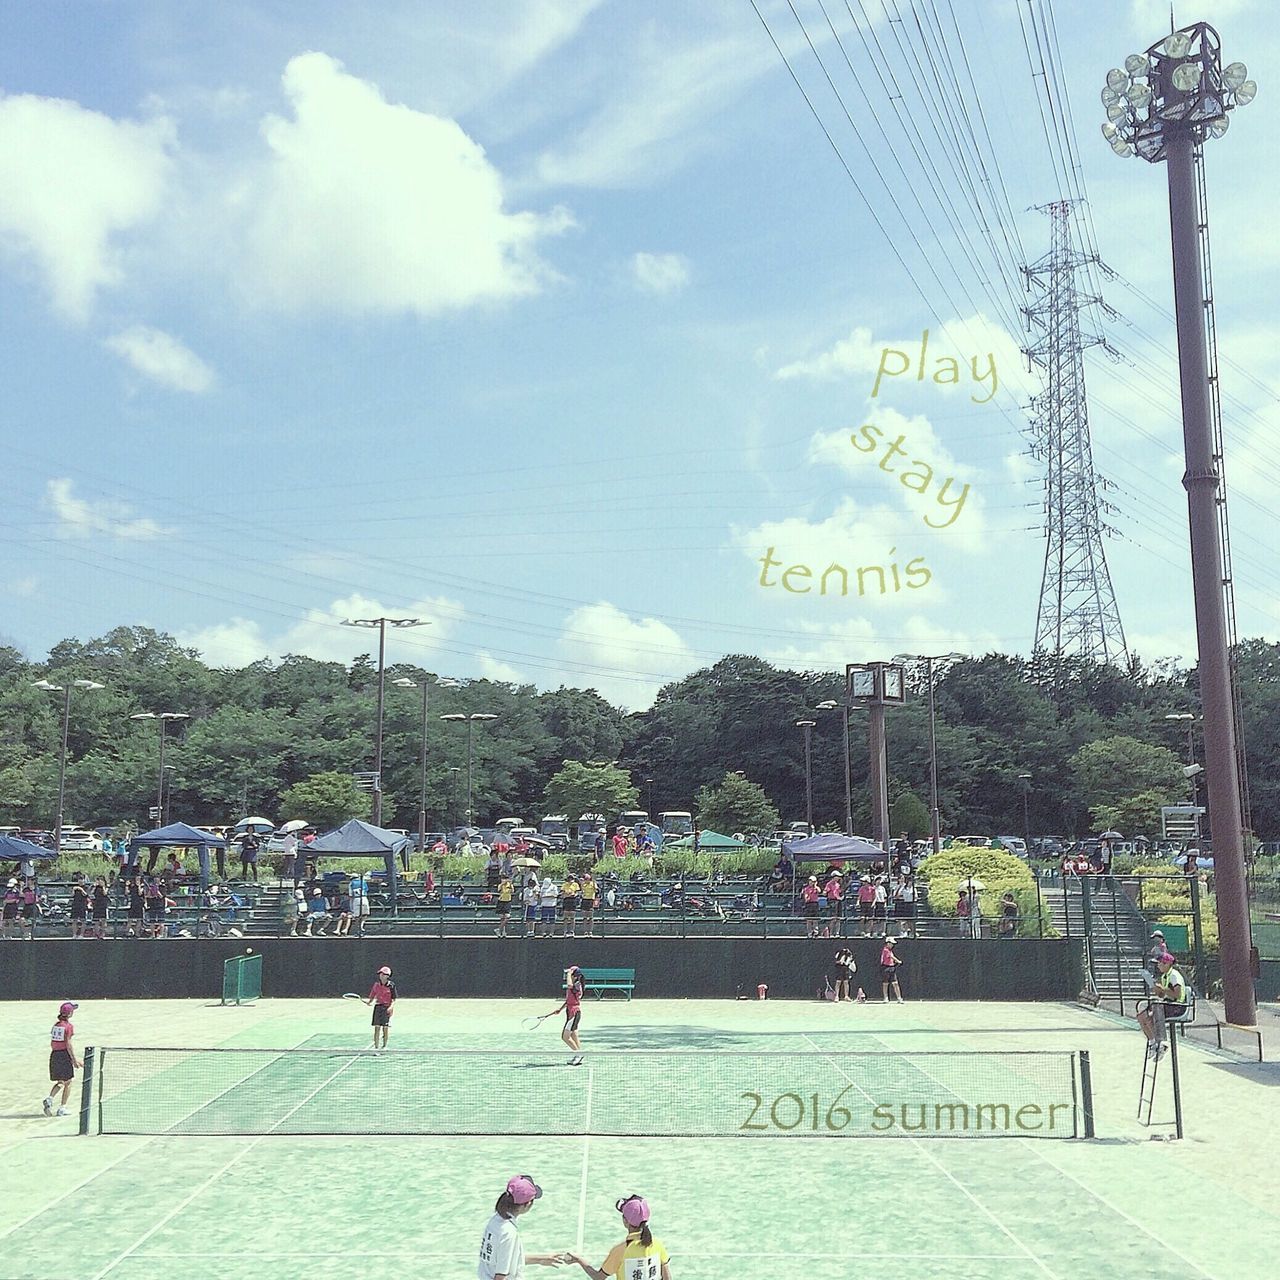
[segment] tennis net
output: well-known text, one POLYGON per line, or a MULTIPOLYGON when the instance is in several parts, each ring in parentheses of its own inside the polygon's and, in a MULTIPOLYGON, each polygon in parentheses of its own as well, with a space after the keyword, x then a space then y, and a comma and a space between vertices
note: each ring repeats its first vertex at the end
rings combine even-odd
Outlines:
POLYGON ((182 1049, 113 1047, 95 1049, 84 1084, 81 1131, 120 1134, 231 1135, 524 1135, 834 1137, 981 1137, 1071 1138, 1093 1136, 1088 1052, 733 1052, 628 1050, 589 1052, 582 1067, 569 1067, 565 1052, 493 1050, 386 1050, 310 1046, 284 1050, 249 1048, 182 1049))

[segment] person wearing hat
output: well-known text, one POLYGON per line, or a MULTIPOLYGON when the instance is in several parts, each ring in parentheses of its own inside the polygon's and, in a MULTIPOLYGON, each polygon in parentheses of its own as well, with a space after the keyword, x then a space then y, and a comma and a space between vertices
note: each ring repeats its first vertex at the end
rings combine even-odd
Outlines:
POLYGON ((893 936, 885 936, 880 956, 880 964, 883 1002, 889 1002, 889 990, 892 989, 898 1003, 904 1003, 896 970, 902 962, 893 951, 897 941, 893 936))
POLYGON ((830 928, 835 935, 839 936, 841 929, 842 901, 843 894, 842 873, 839 869, 831 870, 830 875, 824 887, 824 895, 827 901, 830 921, 830 928))
POLYGON ((818 922, 820 892, 816 875, 810 875, 801 892, 806 931, 806 937, 817 937, 819 932, 819 920, 818 922))
POLYGON ((49 1066, 51 1089, 42 1104, 44 1114, 49 1117, 55 1114, 53 1107, 60 1091, 61 1099, 56 1112, 57 1116, 68 1116, 67 1104, 75 1071, 83 1066, 77 1057, 73 1042, 74 1028, 70 1020, 71 1015, 78 1007, 78 1003, 67 1001, 60 1005, 57 1018, 50 1032, 51 1048, 49 1066))
POLYGON ((580 968, 574 964, 565 969, 565 1000, 553 1013, 564 1011, 566 1018, 561 1037, 565 1044, 574 1052, 567 1065, 574 1066, 582 1066, 583 1058, 578 1032, 581 1016, 581 1003, 584 992, 584 987, 580 968))
POLYGON ((16 877, 10 877, 3 896, 2 916, 0 916, 0 937, 19 936, 20 931, 17 922, 20 900, 20 894, 16 877))
POLYGON ((372 1020, 373 1050, 386 1049, 388 1040, 390 1020, 397 994, 390 966, 384 965, 379 968, 368 998, 365 1003, 373 1006, 372 1020))
POLYGON ((528 1174, 511 1177, 495 1205, 495 1212, 485 1227, 481 1242, 477 1272, 478 1280, 518 1280, 522 1277, 525 1264, 534 1265, 557 1266, 570 1260, 566 1252, 526 1255, 519 1234, 517 1220, 529 1212, 535 1202, 542 1197, 543 1191, 528 1174))
POLYGON ((1144 968, 1154 979, 1158 974, 1158 960, 1168 950, 1163 932, 1157 928, 1151 933, 1144 960, 1144 968))
POLYGON ((1148 1041, 1147 1053, 1158 1058, 1167 1050, 1164 1040, 1167 1017, 1181 1018, 1186 1012, 1187 990, 1184 978, 1176 968, 1174 956, 1166 951, 1156 960, 1157 974, 1150 999, 1140 1004, 1136 1018, 1148 1041))
POLYGON ((624 1239, 613 1246, 600 1268, 592 1267, 581 1255, 570 1253, 567 1260, 578 1264, 592 1280, 608 1280, 612 1277, 625 1280, 671 1280, 669 1255, 662 1241, 654 1236, 650 1224, 650 1210, 644 1198, 635 1194, 616 1201, 615 1207, 622 1216, 625 1229, 624 1239))

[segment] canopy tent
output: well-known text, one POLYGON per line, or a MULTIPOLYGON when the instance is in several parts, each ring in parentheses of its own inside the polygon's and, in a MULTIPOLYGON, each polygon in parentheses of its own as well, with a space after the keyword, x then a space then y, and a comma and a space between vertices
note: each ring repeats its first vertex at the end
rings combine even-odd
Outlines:
MULTIPOLYGON (((697 845, 698 851, 723 852, 745 848, 745 842, 737 840, 730 836, 705 829, 698 834, 697 845)), ((677 841, 663 844, 665 849, 693 849, 695 845, 694 835, 690 834, 677 841)))
POLYGON ((307 847, 307 856, 323 855, 353 857, 383 857, 392 896, 393 912, 398 899, 398 886, 396 868, 397 857, 411 847, 413 842, 410 838, 397 832, 377 827, 357 819, 351 819, 341 827, 319 837, 307 847))
POLYGON ((128 847, 131 855, 143 848, 182 847, 195 848, 199 863, 201 887, 206 889, 209 884, 209 848, 226 848, 226 841, 217 835, 181 822, 176 822, 163 827, 134 836, 129 842, 128 847))
POLYGON ((794 863, 807 862, 874 862, 887 860, 889 856, 882 848, 865 840, 836 833, 826 833, 782 842, 782 853, 790 858, 794 863))
POLYGON ((29 859, 33 861, 51 859, 55 856, 52 850, 12 836, 0 836, 0 860, 23 861, 29 859))

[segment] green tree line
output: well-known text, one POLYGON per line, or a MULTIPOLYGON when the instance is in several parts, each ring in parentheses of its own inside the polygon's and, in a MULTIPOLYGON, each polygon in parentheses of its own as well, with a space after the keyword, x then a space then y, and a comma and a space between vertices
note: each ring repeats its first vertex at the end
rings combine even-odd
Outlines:
MULTIPOLYGON (((73 693, 68 735, 66 819, 98 825, 145 821, 157 791, 159 721, 129 719, 142 711, 185 713, 168 727, 172 817, 213 824, 254 812, 281 819, 284 793, 315 775, 372 769, 377 667, 366 655, 349 666, 296 655, 232 670, 211 668, 171 637, 145 628, 118 628, 95 640, 58 642, 42 663, 0 647, 0 822, 51 826, 55 807, 62 696, 32 687, 34 681, 94 680, 104 688, 73 693)), ((568 762, 614 764, 630 781, 615 793, 644 808, 705 810, 705 826, 742 828, 776 816, 784 822, 805 818, 805 759, 798 717, 817 720, 812 736, 814 816, 818 827, 843 825, 844 759, 839 713, 814 709, 842 695, 837 673, 790 671, 751 656, 729 656, 663 688, 649 710, 627 715, 590 689, 550 689, 481 679, 432 691, 427 731, 428 827, 437 830, 460 824, 466 801, 466 726, 439 720, 441 714, 484 712, 498 717, 474 726, 473 786, 478 820, 516 814, 535 822, 558 797, 577 795, 560 775, 568 762)), ((1024 790, 1032 833, 1076 835, 1106 824, 1154 835, 1159 804, 1185 799, 1186 723, 1164 717, 1198 710, 1196 672, 1168 664, 1124 669, 1074 660, 1048 662, 991 654, 957 662, 936 674, 938 777, 944 830, 990 834, 1022 832, 1024 790)), ((1280 645, 1254 640, 1240 648, 1241 686, 1255 830, 1263 838, 1280 838, 1280 645)), ((384 823, 416 827, 422 730, 420 693, 390 684, 397 677, 434 678, 415 667, 388 668, 384 762, 384 823)), ((910 671, 908 703, 888 713, 891 801, 901 829, 928 828, 928 721, 922 667, 910 671)), ((851 761, 855 830, 870 830, 865 712, 851 715, 851 761)))

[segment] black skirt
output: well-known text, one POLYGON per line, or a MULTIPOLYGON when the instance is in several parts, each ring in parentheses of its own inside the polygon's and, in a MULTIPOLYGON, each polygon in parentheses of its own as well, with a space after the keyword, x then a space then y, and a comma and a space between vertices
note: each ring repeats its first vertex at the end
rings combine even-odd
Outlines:
POLYGON ((60 1082, 69 1081, 74 1078, 74 1065, 69 1051, 65 1049, 53 1049, 50 1054, 49 1070, 51 1082, 60 1082))

